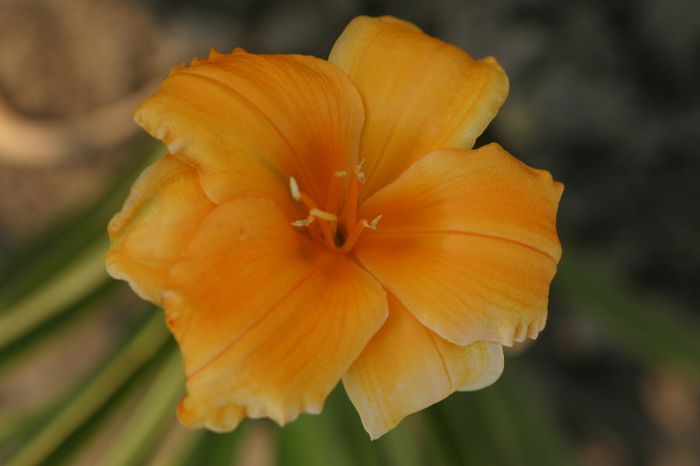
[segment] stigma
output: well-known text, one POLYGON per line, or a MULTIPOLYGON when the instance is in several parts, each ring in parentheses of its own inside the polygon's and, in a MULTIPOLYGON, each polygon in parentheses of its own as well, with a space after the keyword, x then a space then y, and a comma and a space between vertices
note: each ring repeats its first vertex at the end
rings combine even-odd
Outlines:
POLYGON ((309 196, 301 190, 297 181, 293 176, 289 178, 289 188, 292 199, 298 203, 303 204, 308 211, 308 217, 292 221, 290 225, 300 229, 305 229, 312 238, 318 240, 331 249, 346 253, 350 253, 366 229, 375 230, 381 220, 382 214, 371 220, 357 218, 360 189, 365 180, 362 161, 354 167, 352 171, 339 170, 334 172, 324 204, 318 204, 309 196))

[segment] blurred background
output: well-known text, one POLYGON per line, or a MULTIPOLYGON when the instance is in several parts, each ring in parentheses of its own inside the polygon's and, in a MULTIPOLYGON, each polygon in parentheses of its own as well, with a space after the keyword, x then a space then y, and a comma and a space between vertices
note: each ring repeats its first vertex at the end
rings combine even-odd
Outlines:
POLYGON ((254 1, 0 0, 0 464, 13 465, 396 465, 615 465, 700 466, 700 123, 700 5, 694 0, 587 1, 349 0, 254 1), (386 13, 413 21, 428 32, 462 47, 475 57, 496 56, 509 75, 512 89, 507 103, 479 143, 497 141, 529 165, 550 170, 566 187, 558 218, 565 254, 553 285, 548 325, 537 341, 508 353, 504 376, 493 386, 478 393, 461 393, 409 419, 379 441, 370 443, 341 387, 329 398, 322 416, 306 416, 282 429, 264 421, 246 421, 236 432, 224 435, 183 430, 175 421, 174 407, 182 392, 181 361, 159 314, 136 298, 124 284, 108 279, 103 270, 107 220, 119 209, 136 174, 162 152, 131 121, 131 110, 174 65, 208 53, 210 46, 226 52, 239 45, 252 52, 305 53, 325 57, 346 23, 356 15, 386 13))

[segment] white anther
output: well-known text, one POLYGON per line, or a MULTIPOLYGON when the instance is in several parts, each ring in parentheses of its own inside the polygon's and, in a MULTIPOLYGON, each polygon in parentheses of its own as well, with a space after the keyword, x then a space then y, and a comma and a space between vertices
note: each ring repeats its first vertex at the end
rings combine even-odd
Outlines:
POLYGON ((361 182, 361 183, 365 181, 365 175, 363 170, 365 161, 363 158, 354 168, 354 172, 359 182, 361 182))
POLYGON ((310 216, 316 217, 321 219, 333 222, 337 222, 337 216, 333 214, 327 212, 316 208, 312 208, 309 212, 310 216))
POLYGON ((365 220, 363 220, 363 225, 367 228, 368 228, 372 230, 376 230, 377 226, 383 217, 382 213, 376 217, 370 222, 368 222, 365 220))
POLYGON ((298 227, 302 228, 307 227, 312 224, 314 220, 314 216, 310 216, 305 219, 296 220, 291 222, 291 226, 298 227))
POLYGON ((334 172, 334 176, 337 177, 342 178, 347 176, 347 171, 345 170, 339 170, 334 172))
POLYGON ((180 140, 176 140, 167 146, 170 153, 174 154, 179 152, 185 145, 184 141, 180 140))
POLYGON ((299 201, 301 197, 301 192, 300 192, 298 184, 296 180, 293 176, 290 176, 289 181, 289 185, 292 198, 296 201, 299 201))

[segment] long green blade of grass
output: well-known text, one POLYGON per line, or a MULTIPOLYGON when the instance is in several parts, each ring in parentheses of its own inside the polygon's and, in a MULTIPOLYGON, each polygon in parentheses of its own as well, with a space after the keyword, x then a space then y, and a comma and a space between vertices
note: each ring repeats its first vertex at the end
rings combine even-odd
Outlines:
POLYGON ((228 433, 222 434, 206 431, 202 433, 190 452, 181 458, 174 466, 189 466, 200 465, 205 466, 230 466, 235 464, 235 459, 240 450, 241 444, 245 439, 246 432, 247 428, 245 424, 237 427, 234 431, 228 433))
POLYGON ((487 466, 500 466, 494 442, 487 429, 484 420, 476 407, 475 393, 460 393, 454 394, 446 400, 440 403, 438 407, 438 413, 434 422, 444 438, 443 448, 448 448, 454 458, 460 458, 456 464, 487 466))
POLYGON ((66 265, 72 263, 74 256, 81 254, 86 245, 105 237, 107 221, 118 211, 125 199, 134 180, 147 164, 153 161, 164 153, 164 149, 161 145, 148 142, 137 148, 135 161, 97 201, 62 220, 55 224, 50 225, 30 242, 0 264, 0 313, 4 312, 14 303, 30 295, 45 282, 61 272, 66 265))
POLYGON ((104 283, 108 278, 104 268, 104 256, 107 249, 107 242, 105 238, 90 245, 65 268, 62 273, 53 276, 50 281, 22 300, 13 305, 0 315, 0 350, 5 347, 60 311, 71 303, 79 300, 104 283))
POLYGON ((397 466, 422 466, 425 462, 423 458, 425 443, 417 434, 416 424, 421 422, 423 414, 417 413, 402 421, 402 423, 386 434, 381 438, 375 441, 376 445, 383 451, 385 456, 391 459, 391 464, 397 466))
POLYGON ((670 313, 658 306, 651 306, 641 298, 623 287, 588 260, 569 247, 559 267, 555 283, 556 291, 565 299, 573 305, 572 307, 594 323, 626 352, 653 364, 663 364, 670 365, 694 378, 700 383, 700 334, 697 323, 684 325, 670 313))
POLYGON ((534 371, 527 368, 524 361, 517 359, 510 359, 500 381, 493 386, 491 391, 475 392, 477 403, 483 412, 482 416, 498 450, 498 456, 503 464, 522 464, 527 465, 535 463, 542 466, 557 466, 563 464, 574 466, 576 462, 568 440, 553 417, 555 408, 547 404, 545 396, 538 390, 536 380, 530 375, 534 371))
POLYGON ((155 378, 158 369, 166 359, 172 349, 172 345, 168 344, 158 350, 155 356, 133 370, 121 385, 68 436, 61 444, 42 464, 46 466, 78 463, 83 462, 100 463, 96 460, 106 448, 104 443, 109 443, 124 421, 131 408, 137 405, 143 394, 155 378))
POLYGON ((542 396, 535 391, 527 372, 520 368, 521 362, 509 360, 503 375, 493 386, 475 392, 454 394, 430 412, 434 427, 448 447, 457 449, 449 457, 459 456, 460 460, 449 464, 460 464, 486 466, 527 466, 534 464, 545 466, 574 465, 575 461, 567 440, 551 419, 552 408, 547 405, 542 396))
POLYGON ((166 437, 163 442, 159 443, 146 462, 142 463, 145 466, 190 466, 186 463, 190 458, 192 453, 200 446, 206 431, 203 429, 192 430, 184 428, 175 421, 168 426, 166 426, 164 434, 166 437))
POLYGON ((4 464, 7 466, 30 466, 40 464, 77 429, 93 415, 133 374, 141 366, 154 357, 165 344, 169 334, 163 323, 161 314, 154 312, 131 339, 119 350, 113 358, 104 365, 98 373, 88 379, 86 383, 74 397, 43 425, 39 431, 24 442, 21 449, 4 464))
POLYGON ((355 409, 350 402, 345 392, 342 387, 338 387, 331 394, 326 401, 322 416, 330 415, 334 429, 337 429, 337 435, 341 437, 353 455, 353 460, 355 464, 361 464, 364 466, 381 466, 383 463, 379 449, 375 443, 369 442, 369 436, 361 425, 359 416, 355 409))
POLYGON ((321 415, 301 415, 297 420, 284 426, 278 433, 278 465, 283 466, 324 466, 328 465, 345 466, 353 466, 357 464, 363 464, 361 452, 354 449, 353 444, 343 433, 339 428, 341 421, 339 410, 334 409, 342 393, 336 389, 331 395, 327 408, 321 415))
POLYGON ((113 280, 107 280, 104 284, 67 306, 57 311, 27 332, 12 339, 11 343, 5 345, 0 348, 0 375, 10 368, 23 364, 29 364, 31 360, 42 348, 46 348, 59 338, 61 333, 84 323, 89 317, 102 310, 109 301, 124 290, 124 284, 113 280))
POLYGON ((142 464, 152 444, 162 432, 168 420, 172 420, 178 398, 182 396, 184 380, 179 354, 174 348, 158 370, 156 377, 152 382, 137 405, 129 414, 129 418, 121 429, 119 434, 111 443, 108 450, 100 460, 99 464, 106 466, 117 466, 142 464))

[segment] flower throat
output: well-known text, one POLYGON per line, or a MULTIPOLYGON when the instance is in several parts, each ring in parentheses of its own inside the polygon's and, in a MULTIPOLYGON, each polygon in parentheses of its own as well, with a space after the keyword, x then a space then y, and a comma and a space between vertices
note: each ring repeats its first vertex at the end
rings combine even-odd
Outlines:
POLYGON ((364 181, 363 162, 353 168, 348 178, 348 172, 344 170, 334 172, 323 209, 318 206, 309 195, 301 191, 295 178, 291 176, 289 182, 291 195, 294 200, 303 204, 308 210, 308 215, 305 219, 296 220, 290 223, 297 228, 305 228, 311 237, 320 241, 332 249, 348 253, 356 244, 365 229, 375 230, 383 215, 376 216, 371 222, 365 219, 357 220, 357 213, 360 188, 364 181), (341 206, 341 197, 345 189, 345 195, 341 206))

